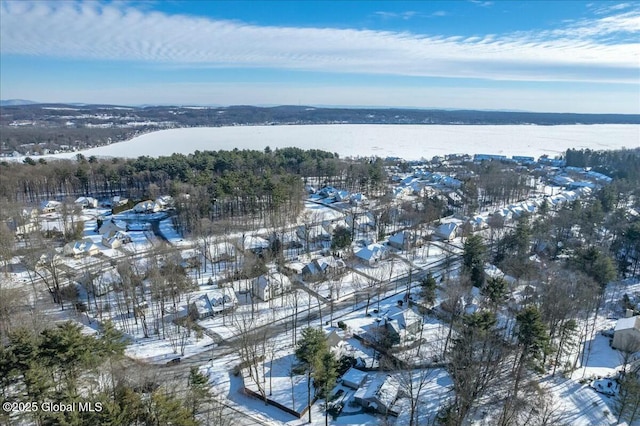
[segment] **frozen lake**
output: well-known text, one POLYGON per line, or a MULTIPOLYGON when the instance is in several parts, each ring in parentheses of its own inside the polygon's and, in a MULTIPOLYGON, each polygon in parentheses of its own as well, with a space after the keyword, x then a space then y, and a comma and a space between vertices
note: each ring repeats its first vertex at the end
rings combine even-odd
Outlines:
MULTIPOLYGON (((282 126, 249 126, 171 129, 146 134, 124 142, 82 151, 85 156, 113 156, 134 158, 142 155, 161 156, 177 153, 187 154, 199 150, 263 149, 267 146, 273 149, 293 146, 305 149, 320 149, 338 153, 341 157, 372 156, 386 157, 391 156, 409 159, 431 158, 436 155, 459 153, 478 154, 522 155, 538 157, 544 154, 555 156, 562 153, 568 148, 588 148, 596 150, 640 147, 640 125, 572 125, 550 126, 524 125, 287 125, 282 126)), ((67 153, 54 156, 61 158, 75 157, 76 153, 67 153)))

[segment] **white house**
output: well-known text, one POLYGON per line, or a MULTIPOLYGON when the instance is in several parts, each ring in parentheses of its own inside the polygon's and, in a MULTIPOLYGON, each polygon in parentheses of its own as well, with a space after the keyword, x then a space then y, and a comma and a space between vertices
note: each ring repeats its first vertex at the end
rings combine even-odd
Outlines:
POLYGON ((266 249, 268 249, 271 245, 269 241, 261 237, 255 236, 246 236, 240 237, 238 241, 239 247, 244 251, 249 250, 255 253, 259 253, 266 249))
POLYGON ((84 196, 76 199, 74 203, 84 209, 85 208, 97 208, 98 204, 98 200, 92 197, 84 197, 84 196))
POLYGON ((398 396, 399 390, 399 383, 391 376, 387 374, 379 374, 368 379, 366 383, 355 392, 354 397, 355 401, 365 408, 370 408, 382 414, 398 415, 391 409, 398 396))
POLYGON ((374 243, 362 248, 355 253, 355 257, 361 261, 371 266, 375 265, 378 261, 383 259, 386 257, 387 251, 386 247, 380 244, 374 243))
POLYGON ((291 289, 292 285, 291 282, 287 276, 278 272, 267 275, 262 275, 255 279, 253 283, 253 294, 262 300, 267 301, 286 292, 291 289))
POLYGON ((142 201, 138 203, 134 206, 132 210, 137 213, 152 213, 157 212, 161 210, 161 206, 157 203, 153 201, 147 200, 146 201, 142 201))
POLYGON ((388 241, 388 245, 399 250, 407 250, 411 241, 412 236, 409 231, 401 231, 391 236, 388 241))
POLYGON ((456 223, 451 222, 447 223, 444 223, 437 227, 433 234, 445 240, 450 240, 456 237, 458 226, 456 223))
POLYGON ((215 315, 232 310, 236 308, 238 301, 235 292, 232 288, 225 287, 209 291, 206 295, 208 298, 214 316, 215 315))
POLYGON ((117 222, 112 219, 102 223, 98 230, 99 234, 105 235, 119 231, 124 232, 127 230, 127 224, 124 222, 117 222))
POLYGON ((365 205, 369 204, 369 201, 367 197, 360 193, 355 193, 350 196, 350 202, 351 204, 356 206, 365 205))
POLYGON ((422 326, 422 317, 416 313, 410 308, 406 308, 392 307, 386 314, 384 318, 384 325, 393 338, 397 343, 401 343, 408 336, 415 336, 419 333, 422 326))
POLYGON ((116 207, 121 206, 127 204, 129 200, 126 198, 119 196, 114 196, 111 201, 112 207, 116 207))
POLYGON ((113 230, 106 233, 102 236, 101 243, 105 246, 111 248, 118 248, 125 244, 132 242, 130 235, 124 231, 117 230, 113 230))
POLYGON ((202 319, 234 310, 237 305, 237 298, 233 289, 224 287, 224 288, 214 289, 200 296, 191 302, 188 309, 191 316, 196 319, 202 319))
POLYGON ((40 207, 42 212, 44 213, 53 212, 57 210, 62 204, 61 202, 56 201, 52 200, 48 200, 41 203, 40 207))
POLYGON ((77 257, 84 256, 92 256, 100 252, 98 245, 94 244, 92 240, 88 239, 83 239, 85 240, 71 242, 66 244, 63 248, 63 254, 67 256, 73 256, 77 257))
POLYGON ((634 317, 618 319, 614 331, 614 336, 612 344, 613 348, 625 351, 636 352, 640 351, 640 316, 632 316, 634 317))

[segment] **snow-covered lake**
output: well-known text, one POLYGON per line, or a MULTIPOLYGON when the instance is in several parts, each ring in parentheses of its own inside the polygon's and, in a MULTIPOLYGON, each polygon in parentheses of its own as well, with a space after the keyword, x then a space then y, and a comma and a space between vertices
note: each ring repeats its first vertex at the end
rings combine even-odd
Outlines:
MULTIPOLYGON (((320 149, 338 153, 341 157, 372 156, 386 157, 393 156, 408 159, 430 158, 434 156, 454 153, 516 155, 539 157, 544 154, 552 156, 563 153, 567 148, 587 148, 596 150, 640 147, 640 125, 572 125, 550 126, 526 125, 303 125, 287 125, 282 126, 247 126, 204 128, 187 128, 164 130, 143 135, 124 142, 87 150, 82 152, 86 156, 113 156, 133 158, 143 155, 160 156, 176 153, 188 154, 198 150, 264 149, 267 145, 273 149, 293 146, 305 149, 320 149)), ((61 158, 72 158, 78 153, 67 153, 54 156, 61 158)))

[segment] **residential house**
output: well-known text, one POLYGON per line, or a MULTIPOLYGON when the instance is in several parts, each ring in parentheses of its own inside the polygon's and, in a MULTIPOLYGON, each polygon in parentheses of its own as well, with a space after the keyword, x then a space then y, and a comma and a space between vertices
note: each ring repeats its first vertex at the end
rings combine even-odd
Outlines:
POLYGON ((136 213, 153 213, 157 212, 161 210, 161 206, 157 203, 153 201, 149 200, 145 200, 147 201, 142 201, 138 203, 134 206, 132 210, 136 213))
POLYGON ((127 204, 129 200, 126 198, 119 196, 114 196, 112 199, 112 204, 111 202, 112 207, 118 207, 127 204))
POLYGON ((338 360, 345 352, 346 342, 344 338, 344 334, 343 330, 339 329, 333 329, 327 336, 327 343, 330 351, 338 360))
POLYGON ((68 242, 63 248, 63 254, 67 256, 72 256, 76 257, 85 256, 92 256, 98 254, 100 251, 98 246, 94 244, 92 240, 88 239, 84 239, 80 241, 68 242))
POLYGON ((335 200, 338 202, 346 202, 350 201, 350 195, 348 191, 344 190, 338 190, 335 195, 335 200))
POLYGON ((84 196, 76 199, 74 203, 84 209, 89 208, 97 208, 98 206, 98 200, 92 197, 84 197, 84 196))
POLYGON ((389 335, 394 343, 401 343, 408 337, 417 337, 422 327, 422 317, 416 313, 410 308, 393 307, 384 315, 384 325, 389 333, 389 335))
POLYGON ((209 300, 206 294, 203 294, 191 302, 188 308, 189 315, 192 319, 197 320, 201 320, 209 317, 213 315, 213 311, 209 300))
POLYGON ((105 246, 113 249, 118 248, 125 244, 132 242, 132 239, 129 234, 124 231, 116 230, 112 230, 102 236, 101 244, 105 246))
POLYGON ((214 289, 200 296, 191 302, 188 309, 190 316, 195 319, 203 319, 223 313, 229 312, 235 309, 238 302, 233 288, 224 288, 214 289))
POLYGON ((277 272, 266 275, 262 275, 255 279, 253 283, 253 294, 264 301, 268 301, 282 294, 291 289, 292 285, 290 279, 285 275, 277 272))
POLYGON ((334 275, 339 273, 345 269, 346 265, 342 259, 335 258, 332 256, 326 256, 314 260, 310 263, 304 266, 302 270, 302 274, 305 279, 311 279, 326 275, 334 275))
POLYGON ((338 192, 338 190, 337 189, 331 186, 326 186, 322 188, 316 193, 322 198, 332 198, 336 196, 338 192))
POLYGON ((238 240, 239 246, 243 252, 248 250, 256 254, 259 254, 271 247, 271 243, 267 240, 261 237, 255 236, 247 236, 245 235, 238 240))
POLYGON ((388 241, 388 245, 399 250, 406 250, 408 249, 412 239, 412 234, 408 231, 401 231, 391 236, 388 241))
POLYGON ((40 208, 43 213, 47 213, 54 212, 63 204, 61 202, 53 200, 49 200, 41 203, 40 208))
POLYGON ((351 195, 349 200, 351 204, 357 206, 366 205, 370 204, 368 198, 364 195, 360 193, 355 193, 351 195))
POLYGON ((458 228, 458 224, 451 222, 447 222, 449 223, 444 223, 438 226, 434 232, 436 236, 441 238, 444 240, 451 240, 456 237, 458 228))
POLYGON ((98 229, 98 233, 103 235, 112 234, 119 231, 124 232, 127 230, 127 224, 124 222, 117 222, 112 219, 110 220, 104 221, 98 229))
POLYGON ((362 262, 371 266, 375 265, 380 260, 384 259, 387 254, 387 248, 380 244, 374 243, 360 249, 354 253, 355 257, 362 262))
POLYGON ((235 309, 238 303, 237 297, 233 288, 225 287, 209 291, 206 295, 208 297, 213 314, 213 315, 217 315, 223 313, 229 312, 235 309))
POLYGON ((377 412, 383 414, 398 415, 392 409, 394 403, 398 397, 399 391, 399 384, 397 380, 388 374, 379 374, 369 378, 366 383, 355 392, 353 399, 363 407, 377 412))
POLYGON ((172 207, 174 203, 174 198, 168 195, 164 195, 159 197, 155 200, 155 204, 159 206, 160 209, 164 209, 167 208, 172 207))
POLYGON ((615 349, 626 351, 635 352, 640 351, 640 315, 619 319, 616 324, 614 331, 614 336, 612 346, 615 349))

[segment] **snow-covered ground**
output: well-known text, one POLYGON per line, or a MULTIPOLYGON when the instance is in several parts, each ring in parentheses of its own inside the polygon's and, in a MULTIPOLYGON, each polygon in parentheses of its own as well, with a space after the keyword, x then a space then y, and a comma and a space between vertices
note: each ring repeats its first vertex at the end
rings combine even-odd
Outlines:
POLYGON ((640 125, 572 125, 550 126, 524 125, 484 125, 291 125, 286 126, 240 126, 232 127, 171 129, 142 135, 128 141, 82 151, 53 155, 58 158, 72 158, 81 153, 86 156, 112 156, 133 158, 143 155, 157 156, 170 155, 176 152, 187 154, 199 150, 263 149, 267 146, 278 148, 294 146, 306 149, 322 149, 326 151, 339 153, 342 157, 373 156, 391 156, 411 159, 430 158, 434 156, 454 153, 516 155, 537 157, 545 154, 554 156, 562 153, 568 148, 613 149, 638 147, 640 139, 640 125))

